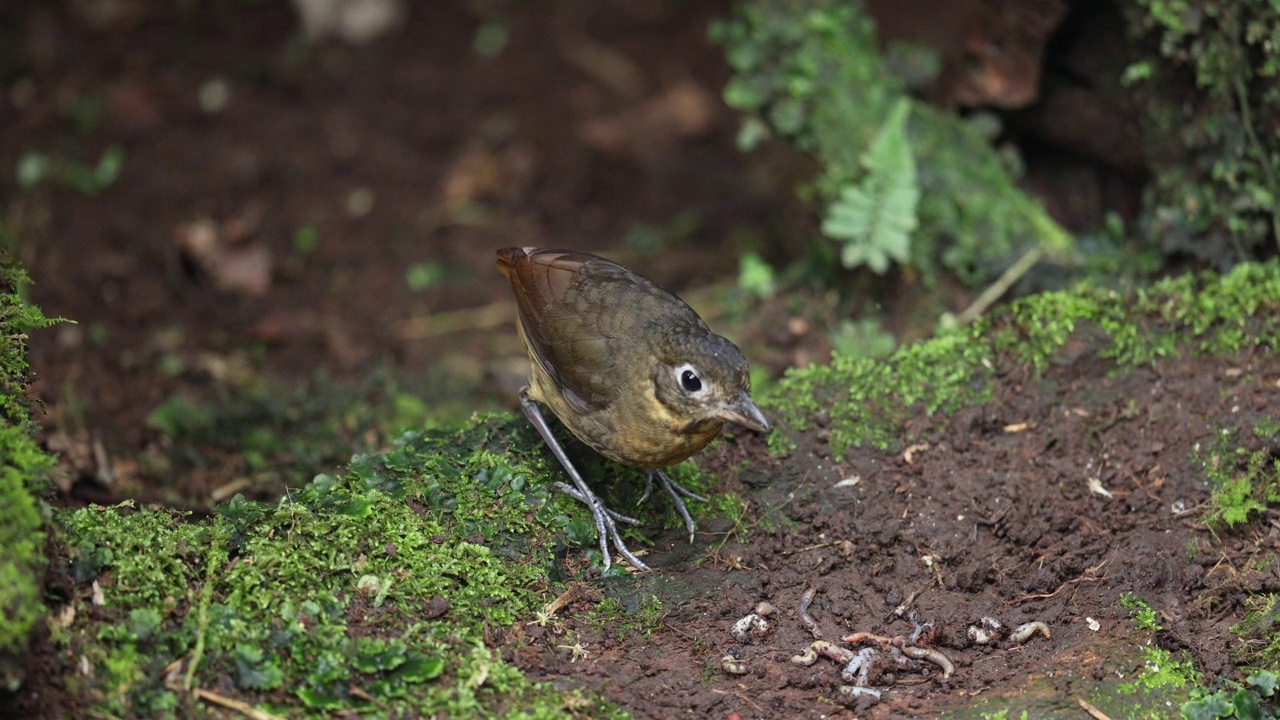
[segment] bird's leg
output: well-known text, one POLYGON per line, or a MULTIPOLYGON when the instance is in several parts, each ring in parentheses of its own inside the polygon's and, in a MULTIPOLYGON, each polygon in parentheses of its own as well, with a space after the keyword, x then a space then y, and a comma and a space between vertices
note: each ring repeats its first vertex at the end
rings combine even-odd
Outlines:
MULTIPOLYGON (((574 486, 562 482, 558 482, 554 485, 561 491, 585 504, 590 504, 574 486)), ((621 514, 607 507, 602 506, 605 512, 616 521, 636 525, 641 524, 638 520, 632 517, 621 514)), ((599 496, 595 496, 597 500, 599 496)))
POLYGON ((535 401, 528 395, 528 385, 519 392, 520 404, 525 415, 534 426, 572 480, 573 487, 557 482, 558 489, 588 506, 592 513, 606 570, 611 566, 612 560, 608 547, 610 539, 617 552, 638 570, 649 570, 648 566, 632 554, 625 544, 616 526, 615 520, 638 525, 636 520, 609 510, 586 484, 552 433, 535 401))
POLYGON ((642 497, 641 502, 649 496, 655 477, 660 487, 670 496, 677 511, 683 519, 690 534, 690 543, 694 541, 696 526, 684 502, 684 498, 689 498, 705 502, 706 498, 691 491, 670 479, 668 475, 661 470, 646 471, 646 489, 642 497))

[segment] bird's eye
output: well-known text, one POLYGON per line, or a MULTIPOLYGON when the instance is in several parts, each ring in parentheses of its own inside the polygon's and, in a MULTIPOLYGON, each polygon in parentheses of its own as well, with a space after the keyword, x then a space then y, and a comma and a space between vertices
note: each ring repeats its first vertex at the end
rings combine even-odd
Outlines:
POLYGON ((702 390, 703 385, 700 379, 694 370, 687 367, 679 372, 681 386, 687 393, 696 393, 702 390))

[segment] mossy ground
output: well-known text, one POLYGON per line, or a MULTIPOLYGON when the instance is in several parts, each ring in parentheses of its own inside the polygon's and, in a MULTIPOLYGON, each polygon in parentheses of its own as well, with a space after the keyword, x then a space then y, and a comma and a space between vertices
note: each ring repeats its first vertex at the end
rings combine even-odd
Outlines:
POLYGON ((216 515, 198 523, 167 510, 92 507, 60 515, 60 532, 69 549, 74 580, 101 590, 100 618, 84 616, 63 630, 69 649, 85 659, 100 708, 115 715, 164 716, 191 703, 188 687, 218 688, 251 698, 267 710, 323 716, 334 711, 443 713, 453 717, 499 714, 514 717, 557 715, 568 708, 597 716, 609 711, 586 695, 533 684, 485 643, 487 633, 529 619, 554 592, 547 578, 561 576, 554 558, 573 509, 544 484, 530 481, 546 469, 530 451, 507 452, 508 437, 523 435, 509 419, 478 418, 462 431, 403 434, 388 453, 354 458, 349 471, 337 477, 322 476, 276 503, 255 503, 237 499, 216 509, 216 515))
MULTIPOLYGON (((1274 434, 1275 419, 1257 400, 1280 366, 1272 355, 1280 266, 1243 266, 1229 276, 1171 280, 1134 297, 1091 288, 1030 298, 977 327, 903 349, 886 362, 846 361, 796 372, 762 394, 794 448, 780 460, 744 435, 720 443, 705 460, 679 469, 681 479, 714 495, 712 504, 695 508, 708 535, 690 549, 666 505, 648 506, 648 531, 632 533, 637 544, 655 540, 657 574, 600 578, 586 513, 550 487, 558 474, 532 428, 514 415, 477 416, 460 428, 404 432, 385 451, 354 456, 346 468, 268 504, 235 499, 204 518, 133 504, 59 511, 53 524, 67 559, 54 567, 78 588, 66 606, 49 615, 53 643, 70 663, 66 688, 112 716, 181 716, 217 698, 242 700, 281 716, 318 716, 338 711, 519 717, 662 715, 674 704, 713 713, 726 681, 718 668, 729 622, 762 596, 787 605, 792 588, 820 584, 824 621, 873 622, 900 589, 935 579, 912 547, 936 559, 943 584, 922 595, 918 608, 948 624, 952 644, 975 615, 1025 605, 1054 626, 1055 640, 1011 654, 944 645, 962 664, 955 680, 925 697, 900 687, 874 714, 928 699, 939 708, 969 705, 955 689, 1000 681, 1014 694, 971 706, 983 715, 1068 708, 1074 696, 1130 717, 1163 717, 1189 699, 1214 697, 1205 678, 1234 679, 1230 667, 1264 667, 1276 658, 1275 548, 1246 534, 1273 508, 1274 470, 1257 455, 1274 434), (1118 456, 1131 423, 1159 429, 1152 442, 1173 442, 1175 428, 1218 444, 1159 449, 1157 462, 1119 504, 1085 489, 1087 469, 1051 470, 1078 457, 1071 447, 1118 456), (1189 377, 1221 357, 1237 385, 1178 396, 1178 404, 1225 406, 1201 422, 1235 422, 1228 429, 1193 430, 1172 406, 1146 400, 1134 410, 1132 390, 1189 377), (1232 650, 1163 645, 1203 629, 1204 611, 1216 606, 1235 618, 1232 650), (646 697, 637 665, 680 690, 669 697, 646 697), (991 433, 1009 413, 1036 415, 1043 427, 991 433), (926 441, 921 466, 876 448, 926 441), (879 464, 849 496, 828 482, 879 464), (1187 506, 1211 524, 1187 530, 1175 515, 1187 506), (1181 510, 1137 502, 1143 494, 1184 502, 1181 510), (1044 671, 1073 678, 1067 686, 1030 680, 1044 671), (1102 619, 1102 635, 1085 628, 1086 615, 1102 619), (567 591, 570 603, 548 612, 548 602, 567 591), (1021 467, 1040 464, 1046 483, 1021 467), (1236 570, 1214 576, 1224 557, 1236 570), (1020 504, 999 512, 1006 495, 1020 504), (1141 311, 1124 325, 1124 309, 1141 311), (714 493, 716 476, 730 493, 714 493)), ((822 697, 825 679, 770 681, 794 673, 781 658, 772 666, 758 648, 745 648, 783 712, 807 714, 804 697, 822 697)), ((588 476, 618 475, 604 492, 615 506, 637 496, 638 478, 574 450, 588 476)), ((798 640, 783 614, 776 653, 784 656, 798 640)), ((1124 481, 1098 470, 1118 494, 1124 481)))
POLYGON ((0 256, 0 688, 14 689, 22 680, 21 657, 32 630, 42 613, 40 585, 44 566, 42 520, 35 497, 53 460, 35 444, 29 406, 25 391, 29 376, 25 354, 27 333, 51 324, 37 309, 25 302, 20 293, 27 277, 0 256))

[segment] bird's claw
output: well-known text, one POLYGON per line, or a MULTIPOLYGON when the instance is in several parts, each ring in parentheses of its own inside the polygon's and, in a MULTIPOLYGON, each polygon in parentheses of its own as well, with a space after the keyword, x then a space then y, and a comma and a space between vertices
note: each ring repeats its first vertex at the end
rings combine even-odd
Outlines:
POLYGON ((705 502, 706 498, 689 490, 673 480, 664 472, 660 470, 646 471, 646 489, 641 502, 649 496, 655 477, 660 487, 669 495, 678 513, 684 521, 686 528, 689 532, 689 539, 692 544, 695 537, 696 525, 683 499, 688 498, 705 502))
POLYGON ((600 550, 607 570, 612 566, 612 559, 608 546, 611 541, 617 553, 639 571, 646 571, 650 569, 646 564, 633 554, 625 544, 615 522, 623 522, 635 525, 640 523, 635 519, 621 514, 606 507, 598 497, 588 489, 585 495, 580 489, 565 483, 556 483, 556 487, 561 491, 588 506, 592 513, 596 526, 600 550))

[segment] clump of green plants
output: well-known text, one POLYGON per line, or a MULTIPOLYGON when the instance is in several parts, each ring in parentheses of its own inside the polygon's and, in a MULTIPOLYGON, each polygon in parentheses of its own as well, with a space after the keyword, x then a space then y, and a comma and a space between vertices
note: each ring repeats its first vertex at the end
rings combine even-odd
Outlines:
POLYGON ((1162 629, 1158 621, 1156 612, 1143 600, 1134 593, 1128 592, 1120 594, 1119 605, 1132 613, 1131 622, 1136 629, 1157 632, 1162 629))
POLYGON ((930 283, 945 269, 972 283, 994 276, 1032 247, 1068 254, 1074 241, 1033 199, 1016 187, 1012 173, 979 130, 963 120, 910 98, 903 82, 887 71, 877 49, 874 24, 856 0, 747 0, 731 19, 713 25, 712 37, 723 44, 734 75, 723 93, 728 103, 746 114, 738 142, 747 151, 769 136, 784 138, 815 158, 821 169, 808 194, 823 215, 822 232, 838 246, 837 256, 846 268, 865 266, 881 274, 894 263, 913 267, 930 283))
POLYGON ((1147 105, 1145 134, 1154 176, 1152 205, 1148 210, 1147 233, 1166 253, 1183 252, 1227 266, 1255 256, 1270 243, 1280 242, 1280 144, 1272 122, 1280 115, 1280 14, 1271 0, 1140 0, 1126 5, 1131 34, 1146 42, 1148 57, 1129 66, 1121 81, 1138 91, 1147 105))
POLYGON ((1219 718, 1238 718, 1242 720, 1261 720, 1280 717, 1280 697, 1277 693, 1278 678, 1274 671, 1260 670, 1247 677, 1244 684, 1227 681, 1222 683, 1223 687, 1183 704, 1180 709, 1183 718, 1187 720, 1215 720, 1219 718))
POLYGON ((636 642, 646 642, 661 626, 661 622, 666 613, 659 598, 651 593, 627 591, 608 597, 593 607, 587 619, 600 633, 611 637, 619 643, 636 642))
POLYGON ((1213 437, 1196 445, 1193 449, 1193 458, 1210 480, 1212 490, 1205 519, 1210 527, 1232 529, 1249 521, 1253 516, 1265 512, 1269 505, 1280 503, 1280 462, 1272 458, 1266 449, 1252 450, 1241 446, 1238 430, 1224 429, 1215 433, 1213 437))
POLYGON ((38 447, 33 438, 34 427, 25 390, 30 378, 25 352, 27 335, 30 331, 51 325, 54 321, 44 317, 40 310, 24 301, 19 291, 26 278, 19 270, 0 257, 0 687, 14 689, 21 680, 21 672, 3 660, 17 655, 25 646, 30 631, 43 612, 40 584, 44 566, 42 520, 34 495, 39 481, 53 465, 53 459, 38 447))
MULTIPOLYGON (((1185 652, 1175 653, 1148 642, 1138 649, 1145 662, 1142 671, 1133 680, 1119 684, 1119 690, 1125 694, 1162 697, 1167 701, 1174 699, 1181 703, 1203 681, 1193 662, 1185 652)), ((1119 605, 1131 612, 1130 623, 1133 628, 1141 633, 1153 635, 1162 631, 1157 612, 1143 599, 1131 592, 1124 592, 1119 599, 1119 605)))

